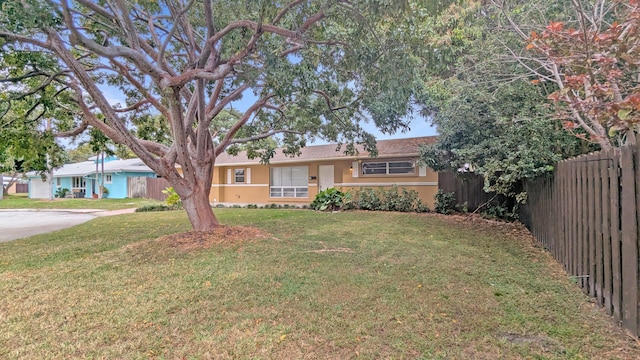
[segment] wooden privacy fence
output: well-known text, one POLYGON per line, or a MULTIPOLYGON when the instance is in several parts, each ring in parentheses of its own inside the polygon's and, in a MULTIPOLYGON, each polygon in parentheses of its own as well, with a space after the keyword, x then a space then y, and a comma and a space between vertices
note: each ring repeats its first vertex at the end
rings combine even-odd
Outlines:
POLYGON ((165 189, 171 186, 167 180, 163 178, 146 178, 146 194, 145 198, 152 199, 163 201, 167 199, 167 195, 161 192, 165 189))
POLYGON ((528 196, 527 204, 521 208, 521 220, 541 243, 564 267, 566 271, 576 278, 583 291, 596 299, 598 305, 605 308, 607 313, 614 316, 617 322, 637 337, 640 331, 639 296, 639 255, 638 239, 640 199, 640 158, 637 147, 627 147, 581 156, 558 163, 552 176, 535 179, 524 186, 528 196))
POLYGON ((454 192, 454 205, 464 205, 466 202, 466 206, 469 211, 474 211, 480 206, 496 198, 494 193, 487 193, 483 190, 484 186, 484 181, 483 177, 472 173, 463 173, 457 174, 453 172, 438 172, 438 189, 442 189, 446 193, 454 192))
POLYGON ((127 197, 132 198, 142 198, 146 197, 146 177, 128 177, 127 180, 127 197))

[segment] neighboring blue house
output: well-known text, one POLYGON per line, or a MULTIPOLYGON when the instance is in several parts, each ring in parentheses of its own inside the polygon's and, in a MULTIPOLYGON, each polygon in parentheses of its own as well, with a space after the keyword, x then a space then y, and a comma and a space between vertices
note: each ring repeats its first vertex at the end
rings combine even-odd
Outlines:
MULTIPOLYGON (((52 184, 46 183, 37 173, 29 173, 29 198, 49 198, 50 194, 55 194, 58 189, 67 188, 75 198, 92 198, 95 194, 99 194, 99 187, 102 175, 102 161, 94 157, 87 161, 78 163, 68 164, 54 170, 52 184), (98 175, 96 171, 96 162, 98 166, 98 175)), ((122 160, 115 157, 106 157, 104 161, 104 186, 108 192, 103 197, 116 198, 133 197, 132 193, 133 189, 129 189, 129 179, 134 178, 157 177, 155 173, 139 159, 130 159, 122 160)))

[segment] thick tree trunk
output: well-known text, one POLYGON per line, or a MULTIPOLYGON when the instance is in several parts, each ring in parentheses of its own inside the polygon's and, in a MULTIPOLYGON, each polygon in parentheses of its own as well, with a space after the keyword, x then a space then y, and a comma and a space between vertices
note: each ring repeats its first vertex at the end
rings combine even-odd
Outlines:
POLYGON ((199 186, 197 186, 192 189, 187 190, 188 194, 182 194, 177 188, 176 190, 182 199, 182 203, 194 231, 205 231, 214 229, 220 225, 215 216, 212 208, 209 202, 209 192, 199 186))

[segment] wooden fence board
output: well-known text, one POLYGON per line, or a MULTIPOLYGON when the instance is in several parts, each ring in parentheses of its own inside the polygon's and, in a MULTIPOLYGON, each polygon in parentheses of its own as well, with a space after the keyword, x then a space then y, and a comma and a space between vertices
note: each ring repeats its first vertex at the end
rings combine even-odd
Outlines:
MULTIPOLYGON (((640 182, 640 147, 634 148, 634 159, 635 157, 634 166, 635 189, 636 209, 635 214, 636 230, 635 238, 636 256, 636 266, 640 266, 640 182)), ((635 292, 636 300, 636 317, 635 322, 633 325, 636 330, 636 337, 640 331, 640 268, 638 268, 636 274, 635 292)))
POLYGON ((610 218, 611 224, 612 268, 612 302, 614 318, 619 321, 622 319, 622 276, 621 257, 620 234, 620 189, 619 166, 620 153, 619 149, 611 150, 612 166, 609 172, 610 176, 611 210, 610 218))
POLYGON ((594 297, 596 296, 595 285, 596 287, 596 266, 595 262, 596 258, 596 251, 595 212, 596 205, 595 198, 595 181, 594 168, 596 164, 596 159, 591 158, 586 160, 588 185, 586 194, 588 203, 587 209, 588 217, 588 262, 587 260, 589 277, 588 280, 589 296, 594 297))
POLYGON ((587 212, 588 204, 586 195, 588 191, 587 186, 587 167, 585 162, 586 156, 582 156, 579 163, 581 184, 580 195, 581 202, 580 207, 580 222, 581 234, 580 238, 584 240, 579 242, 581 246, 580 253, 580 273, 581 285, 583 292, 588 293, 588 264, 587 260, 588 256, 588 221, 587 212))
POLYGON ((572 213, 572 223, 571 227, 572 231, 571 247, 572 249, 571 274, 575 276, 579 275, 578 271, 577 260, 578 249, 577 240, 579 236, 578 229, 579 220, 578 217, 578 207, 579 197, 577 189, 578 189, 578 176, 577 167, 574 160, 570 162, 571 168, 571 181, 572 197, 571 201, 572 213))
POLYGON ((622 194, 621 198, 622 214, 622 274, 623 326, 629 330, 634 336, 638 335, 637 317, 638 315, 638 295, 637 291, 638 277, 638 247, 636 215, 636 204, 635 173, 633 156, 634 152, 634 148, 624 148, 622 151, 621 161, 622 177, 622 194))
POLYGON ((612 260, 610 226, 611 226, 610 217, 611 208, 610 195, 610 170, 612 166, 612 153, 609 151, 602 153, 602 160, 600 169, 601 185, 602 223, 603 260, 603 270, 604 282, 603 286, 604 308, 608 315, 612 315, 612 303, 611 299, 612 293, 612 277, 611 264, 612 260))
POLYGON ((568 219, 567 214, 567 199, 568 199, 567 195, 568 191, 567 184, 567 176, 565 175, 566 167, 564 162, 560 162, 558 169, 559 178, 558 180, 561 191, 560 206, 561 215, 557 219, 561 219, 561 237, 560 235, 561 243, 561 256, 560 261, 564 266, 566 272, 567 270, 567 234, 567 223, 568 219))
POLYGON ((603 250, 602 227, 603 220, 602 215, 602 182, 600 169, 602 165, 603 153, 598 153, 595 158, 593 173, 592 175, 594 180, 594 205, 595 219, 594 223, 595 229, 595 258, 594 262, 595 266, 595 294, 598 306, 602 307, 604 303, 603 290, 604 277, 603 272, 604 268, 603 263, 603 250))

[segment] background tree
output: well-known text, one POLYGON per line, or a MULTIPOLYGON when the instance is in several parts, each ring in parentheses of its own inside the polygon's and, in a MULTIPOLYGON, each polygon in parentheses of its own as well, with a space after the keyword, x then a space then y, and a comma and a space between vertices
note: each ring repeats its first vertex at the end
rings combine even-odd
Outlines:
MULTIPOLYGON (((526 52, 522 39, 513 30, 499 8, 489 3, 477 5, 474 11, 468 10, 457 22, 450 34, 456 34, 446 46, 459 55, 448 63, 446 76, 431 75, 425 76, 428 91, 424 103, 424 111, 432 117, 440 135, 437 144, 422 148, 421 159, 434 169, 455 171, 469 164, 474 172, 485 177, 485 191, 500 194, 512 199, 512 205, 526 199, 521 187, 524 180, 550 172, 557 161, 596 148, 564 131, 561 122, 557 120, 554 110, 547 98, 558 89, 552 82, 536 84, 532 75, 509 50, 519 48, 526 52)), ((570 11, 569 4, 560 4, 537 1, 517 2, 512 3, 510 16, 525 24, 543 22, 550 16, 559 16, 570 11)))
POLYGON ((34 171, 39 173, 44 176, 49 170, 61 166, 67 157, 63 150, 55 141, 53 135, 50 131, 43 131, 32 124, 26 123, 13 118, 15 115, 12 111, 8 111, 0 122, 0 173, 4 173, 8 175, 9 181, 3 188, 4 193, 16 182, 23 177, 27 172, 34 171))
POLYGON ((591 1, 571 0, 570 9, 542 23, 524 22, 513 17, 513 11, 505 0, 491 0, 509 23, 511 30, 526 42, 526 52, 507 46, 511 55, 532 78, 532 82, 540 84, 546 82, 554 84, 557 89, 547 97, 557 105, 557 116, 564 121, 564 128, 574 134, 597 144, 603 149, 636 143, 637 124, 640 117, 640 94, 637 89, 640 61, 640 4, 636 0, 628 1, 604 0, 591 1))
MULTIPOLYGON (((362 122, 372 121, 385 133, 407 128, 405 115, 413 110, 416 91, 421 88, 417 70, 425 59, 412 53, 421 41, 410 41, 412 16, 418 9, 424 18, 454 1, 434 1, 418 2, 372 0, 262 1, 192 1, 168 0, 155 2, 89 1, 0 0, 0 45, 5 58, 25 54, 28 59, 10 66, 8 79, 14 83, 32 82, 45 89, 54 84, 71 98, 82 116, 74 118, 79 130, 89 124, 117 143, 126 145, 152 169, 170 182, 179 195, 194 229, 207 230, 218 225, 208 201, 215 158, 230 146, 273 138, 285 146, 287 154, 295 155, 306 142, 317 138, 346 143, 346 151, 354 151, 353 142, 363 143, 365 148, 375 152, 373 137, 362 129, 362 122), (171 144, 159 138, 144 139, 137 135, 131 123, 144 116, 164 123, 171 135, 171 144), (239 99, 251 100, 251 104, 231 124, 217 119, 239 99), (105 95, 106 85, 118 89, 127 98, 124 106, 113 106, 105 95)), ((252 155, 268 158, 273 152, 253 148, 252 155)))

